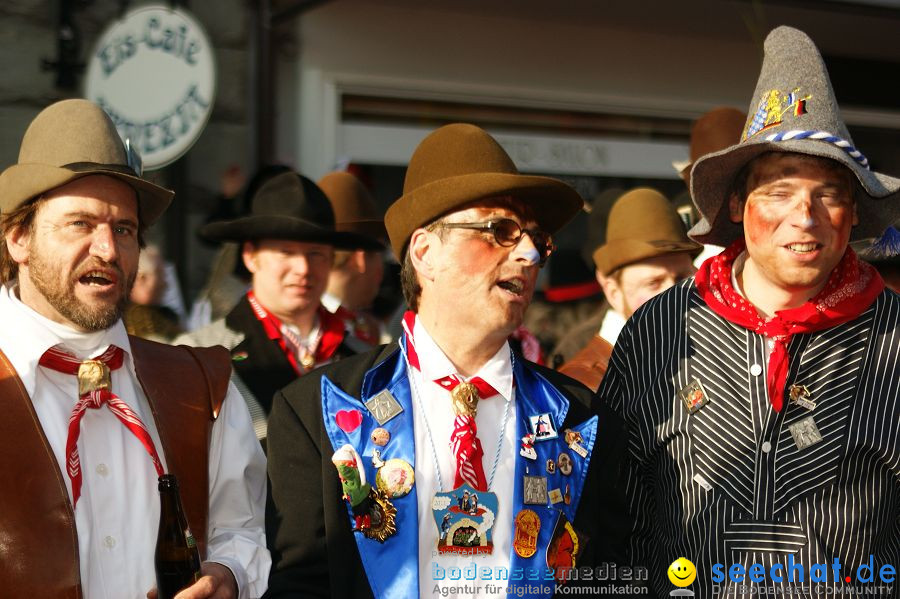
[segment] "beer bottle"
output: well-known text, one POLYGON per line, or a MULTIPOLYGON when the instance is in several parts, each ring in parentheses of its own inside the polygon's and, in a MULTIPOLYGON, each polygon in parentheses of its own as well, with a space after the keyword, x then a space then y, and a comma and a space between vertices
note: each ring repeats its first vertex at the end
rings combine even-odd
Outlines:
POLYGON ((196 582, 200 576, 200 562, 199 551, 193 536, 188 527, 181 503, 176 477, 172 474, 160 475, 158 486, 160 494, 160 520, 155 555, 155 565, 158 595, 158 599, 171 599, 180 591, 196 582))

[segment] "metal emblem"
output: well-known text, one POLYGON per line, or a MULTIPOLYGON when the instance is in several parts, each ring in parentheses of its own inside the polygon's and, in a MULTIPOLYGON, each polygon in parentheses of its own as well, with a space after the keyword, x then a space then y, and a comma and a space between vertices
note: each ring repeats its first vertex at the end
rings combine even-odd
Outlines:
POLYGON ((546 470, 548 474, 555 474, 557 468, 555 460, 552 458, 548 458, 546 461, 546 470))
POLYGON ((823 437, 818 429, 812 416, 809 416, 789 426, 790 431, 797 447, 801 450, 805 449, 822 441, 823 437))
POLYGON ((101 389, 109 389, 111 384, 110 380, 110 371, 107 365, 100 361, 96 360, 87 360, 80 363, 77 375, 79 390, 79 396, 101 389))
POLYGON ((523 558, 528 558, 532 556, 536 553, 538 536, 541 524, 538 515, 533 511, 529 509, 521 509, 515 517, 515 524, 513 546, 516 553, 523 558))
POLYGON ((547 505, 547 478, 543 476, 533 476, 525 475, 523 478, 523 503, 527 505, 547 505))
POLYGON ((810 411, 814 410, 816 406, 816 402, 814 400, 810 399, 811 395, 808 389, 803 385, 794 384, 789 389, 789 395, 790 401, 810 411))
POLYGON ((403 412, 403 408, 392 394, 386 388, 365 402, 366 407, 380 425, 383 425, 396 416, 403 412))
POLYGON ((695 413, 709 402, 709 397, 699 380, 694 379, 679 392, 679 396, 683 403, 687 412, 691 414, 695 413))
POLYGON ((454 414, 458 416, 469 416, 473 418, 477 415, 477 407, 479 399, 477 388, 474 384, 467 382, 463 382, 454 387, 451 393, 451 398, 454 414))

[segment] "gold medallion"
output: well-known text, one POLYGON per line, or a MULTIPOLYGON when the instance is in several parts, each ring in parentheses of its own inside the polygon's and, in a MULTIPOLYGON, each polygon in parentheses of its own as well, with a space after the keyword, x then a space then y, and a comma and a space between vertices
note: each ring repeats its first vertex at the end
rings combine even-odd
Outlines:
POLYGON ((315 357, 313 353, 308 353, 301 356, 300 359, 301 366, 305 369, 308 370, 312 369, 315 364, 315 357))
POLYGON ((376 540, 382 543, 389 537, 396 533, 396 509, 388 498, 386 493, 380 490, 372 489, 369 497, 373 500, 369 510, 370 525, 366 528, 362 529, 363 534, 368 538, 376 540))
POLYGON ((529 509, 521 509, 515 518, 515 524, 513 546, 516 553, 523 558, 528 558, 536 553, 538 536, 541 524, 537 513, 529 509))
POLYGON ((452 403, 455 415, 460 416, 470 416, 474 418, 477 413, 477 406, 479 399, 478 391, 474 384, 468 382, 464 382, 457 385, 451 392, 452 403))
POLYGON ((86 360, 80 364, 77 375, 79 387, 79 396, 98 390, 110 388, 110 371, 106 364, 97 360, 86 360))

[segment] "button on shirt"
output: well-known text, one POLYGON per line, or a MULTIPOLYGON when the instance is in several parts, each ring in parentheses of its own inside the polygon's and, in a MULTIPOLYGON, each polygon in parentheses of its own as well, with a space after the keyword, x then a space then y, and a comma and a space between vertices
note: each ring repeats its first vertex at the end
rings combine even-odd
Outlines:
MULTIPOLYGON (((91 598, 140 598, 155 585, 153 560, 159 517, 159 497, 156 471, 145 449, 107 408, 86 410, 82 422, 78 446, 84 480, 75 515, 83 594, 91 598)), ((77 377, 38 366, 38 361, 45 351, 54 345, 82 359, 98 356, 112 343, 126 351, 123 367, 111 373, 112 390, 135 411, 147 427, 165 465, 162 447, 153 417, 134 370, 129 339, 121 320, 108 329, 84 334, 44 318, 20 302, 7 284, 0 289, 0 347, 10 360, 29 395, 63 477, 71 501, 71 483, 65 469, 65 448, 70 414, 77 399, 77 377)), ((232 384, 212 430, 209 459, 210 504, 208 530, 208 559, 230 567, 241 590, 240 598, 257 597, 264 592, 271 560, 265 545, 264 525, 265 481, 265 459, 253 433, 246 406, 232 384)))
MULTIPOLYGON (((516 438, 516 413, 510 348, 506 343, 476 374, 497 390, 499 395, 479 401, 476 419, 478 435, 484 453, 483 465, 490 491, 498 496, 498 511, 492 531, 493 554, 478 556, 436 555, 439 532, 431 508, 432 498, 437 491, 449 492, 454 489, 455 459, 449 445, 455 417, 451 403, 450 393, 432 381, 457 372, 452 363, 429 335, 416 317, 413 333, 421 371, 408 367, 412 394, 422 394, 413 400, 415 438, 416 482, 419 520, 419 587, 421 596, 431 596, 436 582, 433 575, 433 563, 445 569, 456 567, 463 568, 474 562, 477 567, 509 567, 513 516, 511 510, 515 457, 518 446, 516 438), (507 402, 511 402, 496 473, 491 484, 491 475, 507 402), (436 472, 433 448, 437 455, 440 472, 436 472), (428 427, 433 438, 429 440, 428 427)), ((496 593, 466 594, 467 598, 496 597, 496 593)))

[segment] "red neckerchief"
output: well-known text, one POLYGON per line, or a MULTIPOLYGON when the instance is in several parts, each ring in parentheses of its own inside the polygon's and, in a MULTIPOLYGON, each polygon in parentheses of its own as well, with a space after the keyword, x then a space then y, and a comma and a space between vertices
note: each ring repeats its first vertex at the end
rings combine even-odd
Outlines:
POLYGON ((739 239, 720 254, 705 260, 695 276, 695 284, 701 297, 714 312, 733 323, 773 339, 774 346, 769 358, 767 377, 768 398, 777 413, 783 408, 785 382, 789 368, 788 345, 793 334, 815 332, 845 323, 856 318, 871 305, 884 288, 884 283, 877 271, 867 263, 858 260, 853 250, 848 247, 840 262, 831 273, 823 289, 814 297, 799 307, 776 312, 770 319, 764 320, 755 309, 732 285, 732 270, 735 259, 745 250, 745 240, 739 239))
MULTIPOLYGON (((247 296, 253 312, 262 325, 269 339, 276 342, 298 375, 302 375, 309 372, 298 363, 296 355, 288 346, 281 332, 282 322, 279 318, 267 310, 258 300, 252 290, 248 290, 247 296)), ((315 364, 321 364, 331 358, 343 340, 344 336, 344 328, 342 320, 326 310, 320 305, 317 310, 322 336, 315 350, 315 364)))

